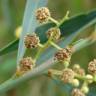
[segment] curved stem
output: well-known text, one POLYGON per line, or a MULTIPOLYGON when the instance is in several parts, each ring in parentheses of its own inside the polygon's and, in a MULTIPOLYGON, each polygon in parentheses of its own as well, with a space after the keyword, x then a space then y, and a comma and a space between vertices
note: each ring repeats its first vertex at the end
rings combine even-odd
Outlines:
POLYGON ((49 17, 49 20, 56 24, 58 27, 59 23, 59 22, 51 17, 49 17))

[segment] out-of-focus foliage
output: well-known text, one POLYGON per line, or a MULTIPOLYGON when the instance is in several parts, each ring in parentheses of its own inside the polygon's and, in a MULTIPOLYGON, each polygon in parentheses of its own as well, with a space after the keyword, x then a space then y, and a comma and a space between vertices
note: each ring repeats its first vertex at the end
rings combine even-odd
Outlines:
MULTIPOLYGON (((17 38, 14 36, 14 32, 15 28, 22 24, 22 22, 25 6, 26 0, 0 0, 0 48, 7 44, 11 41, 17 38)), ((1 95, 4 96, 67 96, 67 94, 66 90, 59 86, 61 85, 57 84, 48 78, 42 76, 25 83, 19 86, 19 87, 12 90, 4 94, 1 95)), ((71 11, 70 12, 70 16, 72 16, 84 12, 82 13, 87 12, 96 8, 96 0, 49 0, 48 6, 50 9, 53 17, 54 17, 59 20, 63 17, 67 10, 71 11)), ((16 65, 16 58, 17 52, 13 52, 15 53, 8 54, 4 56, 0 57, 0 83, 6 80, 11 77, 14 72, 15 72, 16 65)), ((88 62, 94 58, 96 58, 96 54, 95 52, 96 48, 96 44, 94 44, 88 47, 83 49, 77 53, 73 55, 72 61, 72 65, 74 63, 79 63, 82 67, 87 68, 87 66, 88 62)), ((85 33, 80 35, 78 38, 88 36, 93 30, 93 28, 88 28, 90 29, 84 30, 86 31, 85 33)), ((92 96, 94 96, 93 94, 92 96)))

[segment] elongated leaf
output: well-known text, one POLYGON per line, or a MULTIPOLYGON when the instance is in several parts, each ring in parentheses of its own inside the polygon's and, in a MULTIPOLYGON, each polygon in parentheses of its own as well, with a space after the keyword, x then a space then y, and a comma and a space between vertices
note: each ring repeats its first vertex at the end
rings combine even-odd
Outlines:
MULTIPOLYGON (((62 34, 62 36, 67 36, 71 34, 75 33, 88 23, 92 21, 92 24, 91 25, 95 23, 96 23, 96 11, 92 11, 94 12, 90 12, 89 14, 85 15, 83 14, 82 16, 82 14, 78 16, 73 17, 68 20, 61 25, 60 27, 62 34)), ((46 42, 47 38, 46 37, 46 33, 45 32, 50 28, 55 26, 55 24, 51 23, 47 23, 49 24, 42 25, 36 28, 36 32, 39 36, 42 44, 43 43, 46 42)), ((10 43, 10 46, 7 48, 8 47, 4 48, 4 50, 2 50, 1 49, 0 51, 0 55, 7 54, 5 53, 10 52, 11 52, 17 49, 17 48, 14 47, 14 41, 11 45, 10 43), (13 46, 13 50, 8 51, 4 51, 6 50, 9 50, 9 47, 12 48, 13 46), (3 52, 2 54, 1 53, 1 51, 3 51, 3 52)), ((18 46, 18 45, 19 44, 15 45, 18 46)))
POLYGON ((13 52, 15 48, 16 51, 18 48, 18 44, 19 40, 15 40, 13 41, 0 50, 0 56, 5 54, 8 53, 13 52))
POLYGON ((38 25, 36 20, 35 17, 35 12, 37 8, 38 10, 38 8, 46 5, 47 1, 48 0, 27 0, 27 2, 24 16, 23 23, 23 29, 20 39, 19 47, 18 51, 17 62, 18 64, 18 62, 23 56, 25 51, 24 42, 24 37, 27 33, 31 33, 35 31, 35 29, 38 25))

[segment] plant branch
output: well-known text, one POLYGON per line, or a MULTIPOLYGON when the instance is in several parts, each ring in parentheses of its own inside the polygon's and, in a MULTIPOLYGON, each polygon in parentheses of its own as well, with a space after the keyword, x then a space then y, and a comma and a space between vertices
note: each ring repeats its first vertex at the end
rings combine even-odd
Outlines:
MULTIPOLYGON (((43 64, 41 64, 41 65, 26 73, 20 77, 18 78, 13 78, 15 79, 12 78, 6 81, 2 84, 0 86, 0 93, 5 92, 11 89, 24 82, 31 79, 32 78, 38 76, 36 75, 40 75, 49 68, 50 68, 54 65, 56 64, 54 63, 52 63, 52 58, 50 59, 46 62, 43 64)), ((75 49, 74 53, 87 46, 95 42, 96 41, 90 41, 90 39, 88 38, 83 40, 82 41, 75 45, 74 46, 75 49), (80 47, 81 46, 83 47, 80 47)))

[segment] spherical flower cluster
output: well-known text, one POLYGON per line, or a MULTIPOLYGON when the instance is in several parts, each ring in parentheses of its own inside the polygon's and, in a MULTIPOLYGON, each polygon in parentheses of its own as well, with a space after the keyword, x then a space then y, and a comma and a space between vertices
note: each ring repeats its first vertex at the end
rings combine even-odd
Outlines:
POLYGON ((88 66, 88 71, 92 74, 96 74, 96 59, 95 59, 89 63, 88 66))
POLYGON ((36 48, 38 46, 39 42, 40 42, 39 37, 36 36, 36 34, 31 34, 33 35, 29 35, 25 36, 25 40, 24 41, 26 49, 27 48, 36 48))
POLYGON ((69 83, 73 80, 75 75, 74 73, 75 72, 71 70, 73 69, 64 69, 62 75, 61 76, 61 80, 65 83, 69 83))
POLYGON ((49 9, 45 7, 43 7, 39 8, 36 12, 36 19, 41 23, 48 21, 49 17, 51 16, 50 13, 49 9))
POLYGON ((60 37, 61 33, 59 28, 57 28, 53 27, 55 28, 50 28, 47 32, 47 36, 48 38, 52 38, 52 40, 58 40, 60 37))
POLYGON ((85 94, 79 89, 73 89, 72 92, 72 96, 85 96, 85 94))
POLYGON ((31 70, 34 66, 35 65, 33 59, 30 57, 25 57, 27 58, 22 58, 24 59, 20 60, 20 71, 27 71, 31 70))
POLYGON ((59 50, 55 55, 55 59, 62 62, 65 61, 70 61, 71 56, 72 54, 70 50, 72 49, 69 47, 67 47, 67 48, 59 50))

